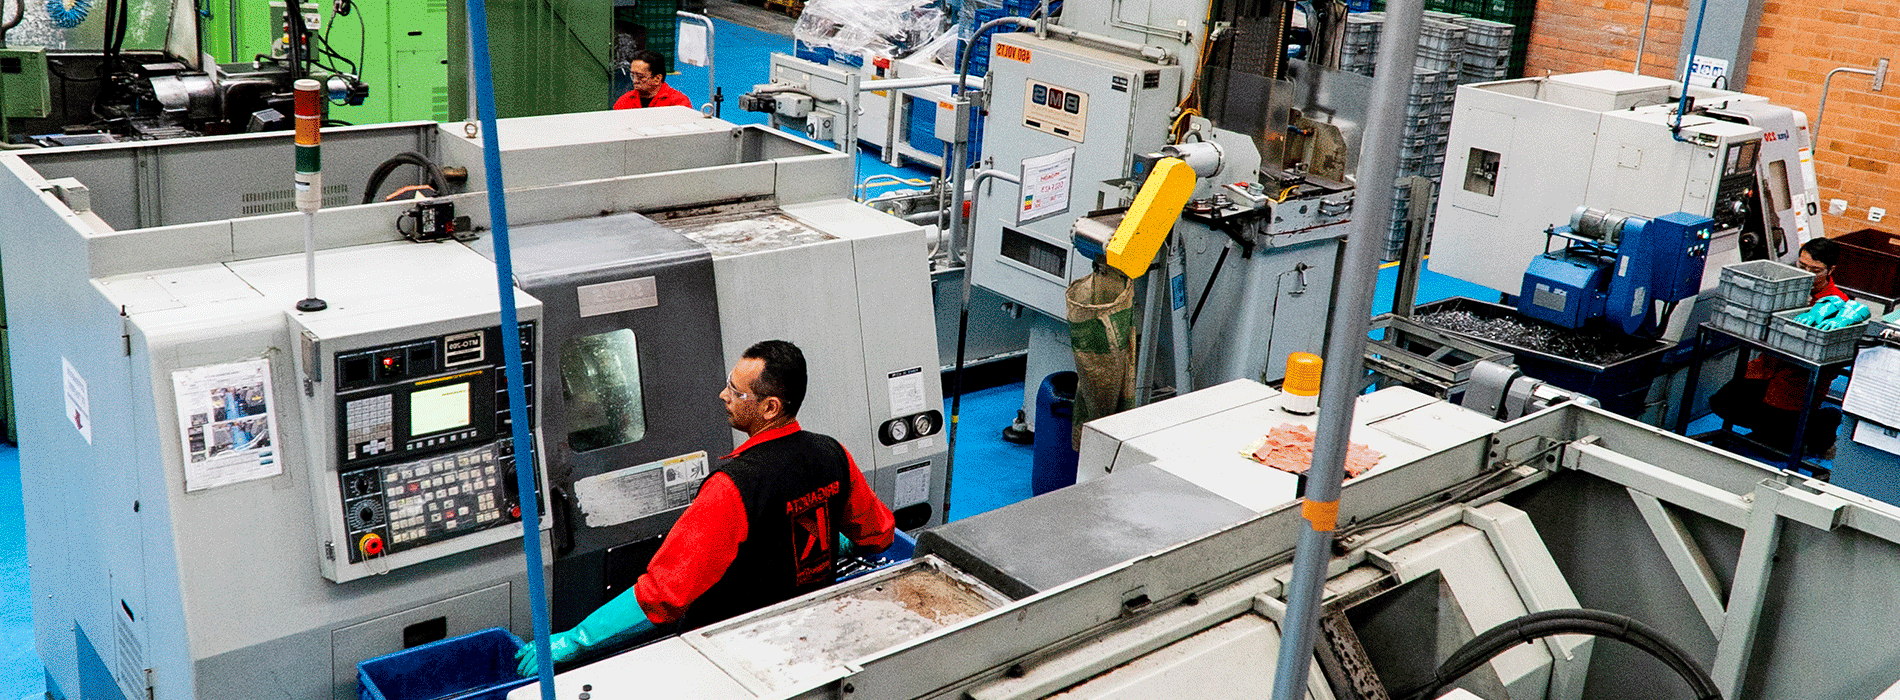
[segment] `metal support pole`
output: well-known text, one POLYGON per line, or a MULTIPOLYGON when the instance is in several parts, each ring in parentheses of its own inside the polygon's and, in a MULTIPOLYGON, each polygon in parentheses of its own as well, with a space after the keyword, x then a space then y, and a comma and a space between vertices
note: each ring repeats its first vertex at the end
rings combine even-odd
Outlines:
POLYGON ((1168 291, 1172 337, 1174 372, 1174 395, 1178 396, 1193 391, 1190 369, 1191 360, 1190 329, 1187 314, 1185 248, 1177 234, 1169 237, 1166 250, 1168 291))
POLYGON ((1136 393, 1133 398, 1134 408, 1149 404, 1154 392, 1154 377, 1159 354, 1157 345, 1161 317, 1167 308, 1167 268, 1164 257, 1151 264, 1149 272, 1139 282, 1145 286, 1144 292, 1145 300, 1141 305, 1141 329, 1137 338, 1136 393))
POLYGON ((1883 90, 1890 59, 1880 58, 1874 70, 1849 67, 1835 68, 1826 75, 1815 119, 1810 131, 1812 143, 1815 151, 1819 150, 1819 134, 1822 121, 1824 117, 1831 80, 1836 74, 1844 72, 1871 76, 1870 90, 1878 92, 1883 90))
MULTIPOLYGON (((956 447, 960 418, 960 408, 965 352, 967 346, 969 305, 972 292, 973 265, 969 261, 974 255, 966 255, 961 286, 961 295, 955 365, 953 373, 950 420, 948 429, 945 468, 945 520, 948 521, 950 508, 950 489, 953 483, 956 447)), ((961 204, 962 195, 960 185, 954 201, 957 210, 951 213, 953 222, 966 218, 975 219, 977 198, 974 190, 981 187, 991 177, 1020 185, 1020 180, 1010 174, 995 170, 985 170, 976 175, 968 217, 964 216, 961 204)), ((960 169, 956 172, 959 186, 965 175, 964 169, 960 169)))
POLYGON ((1346 242, 1330 319, 1312 461, 1301 511, 1311 528, 1302 528, 1291 578, 1286 585, 1287 613, 1283 623, 1272 699, 1295 700, 1304 697, 1315 644, 1323 588, 1338 511, 1338 502, 1356 396, 1365 384, 1364 354, 1379 255, 1391 226, 1391 205, 1398 168, 1398 150, 1418 36, 1423 18, 1423 0, 1393 0, 1387 4, 1386 23, 1362 142, 1376 145, 1363 149, 1355 213, 1346 242))
POLYGON ((974 119, 979 112, 983 94, 980 90, 967 90, 962 92, 956 106, 956 115, 960 128, 954 130, 959 141, 949 144, 946 165, 950 173, 951 194, 950 203, 950 248, 952 252, 951 264, 962 264, 968 275, 969 260, 963 257, 969 235, 969 217, 965 216, 963 206, 970 166, 968 162, 967 128, 968 120, 974 119))
POLYGON ((1416 302, 1416 291, 1422 272, 1425 250, 1426 227, 1430 221, 1430 203, 1436 186, 1427 177, 1413 176, 1408 179, 1410 198, 1408 206, 1408 232, 1402 250, 1396 281, 1392 313, 1398 317, 1410 318, 1416 302))

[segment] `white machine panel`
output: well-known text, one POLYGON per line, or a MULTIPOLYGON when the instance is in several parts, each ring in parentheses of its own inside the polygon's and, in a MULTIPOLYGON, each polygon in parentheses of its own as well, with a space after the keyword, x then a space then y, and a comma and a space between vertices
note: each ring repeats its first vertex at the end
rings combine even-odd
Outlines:
MULTIPOLYGON (((1251 443, 1282 423, 1314 429, 1318 416, 1290 414, 1281 408, 1285 394, 1248 380, 1237 380, 1095 421, 1084 426, 1077 480, 1096 479, 1124 466, 1149 463, 1252 510, 1263 512, 1295 499, 1298 476, 1253 461, 1244 454, 1251 443)), ((1499 422, 1407 389, 1395 387, 1359 397, 1350 439, 1383 455, 1370 473, 1389 469, 1494 430, 1499 422)))
POLYGON ((1070 280, 1088 274, 1089 262, 1071 251, 1070 223, 1087 212, 1122 204, 1121 185, 1111 183, 1127 177, 1133 154, 1157 150, 1165 143, 1168 112, 1178 103, 1181 79, 1179 66, 1164 66, 1060 40, 1024 34, 995 34, 989 76, 995 87, 983 143, 984 157, 994 159, 994 168, 1015 175, 1022 174, 1024 160, 1071 153, 1066 170, 1066 198, 1059 212, 1024 221, 1019 216, 1025 197, 1017 186, 995 180, 985 186, 975 227, 974 283, 1056 318, 1066 318, 1065 291, 1070 280))
MULTIPOLYGON (((942 522, 944 428, 941 385, 938 378, 934 319, 922 228, 852 202, 835 200, 787 207, 775 213, 757 213, 669 224, 712 249, 726 363, 735 363, 747 347, 760 340, 785 339, 799 346, 809 361, 810 387, 798 419, 804 428, 835 437, 854 455, 869 481, 894 512, 919 505, 909 515, 899 512, 899 525, 909 529, 942 522)), ((735 446, 746 438, 735 432, 735 446)))

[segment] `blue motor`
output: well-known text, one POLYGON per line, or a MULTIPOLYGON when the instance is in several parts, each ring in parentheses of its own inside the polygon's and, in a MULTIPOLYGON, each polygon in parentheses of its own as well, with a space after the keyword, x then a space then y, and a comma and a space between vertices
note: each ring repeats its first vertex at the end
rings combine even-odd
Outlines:
POLYGON ((1544 253, 1530 262, 1521 287, 1517 310, 1523 315, 1569 328, 1579 328, 1596 318, 1603 318, 1631 335, 1650 335, 1661 327, 1676 303, 1698 295, 1714 224, 1711 218, 1680 212, 1650 219, 1579 207, 1567 225, 1546 230, 1548 238, 1566 240, 1563 249, 1544 253), (1663 304, 1660 316, 1651 312, 1657 303, 1663 304))

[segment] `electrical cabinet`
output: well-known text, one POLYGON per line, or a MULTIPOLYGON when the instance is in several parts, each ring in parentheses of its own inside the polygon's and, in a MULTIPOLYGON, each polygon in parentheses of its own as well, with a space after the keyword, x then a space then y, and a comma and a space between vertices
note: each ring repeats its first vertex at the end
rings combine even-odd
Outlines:
POLYGON ((1134 155, 1159 149, 1166 141, 1168 115, 1179 99, 1181 75, 1179 66, 1165 66, 1056 39, 1025 33, 994 35, 989 77, 994 87, 984 134, 984 152, 995 159, 994 168, 1026 179, 1023 186, 993 180, 975 195, 982 201, 974 226, 974 282, 1059 320, 1067 317, 1064 295, 1069 281, 1089 273, 1089 260, 1072 250, 1070 227, 1075 218, 1091 211, 1120 205, 1134 155))

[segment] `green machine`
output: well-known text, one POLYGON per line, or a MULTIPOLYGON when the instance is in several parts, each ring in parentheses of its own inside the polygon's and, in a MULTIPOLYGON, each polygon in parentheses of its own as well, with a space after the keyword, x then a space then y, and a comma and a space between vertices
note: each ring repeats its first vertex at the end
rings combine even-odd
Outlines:
MULTIPOLYGON (((370 86, 370 96, 360 105, 331 105, 329 118, 355 124, 416 120, 442 121, 460 118, 459 110, 452 110, 449 91, 451 44, 448 26, 448 0, 382 0, 333 2, 309 0, 301 3, 307 26, 322 37, 321 43, 344 58, 324 61, 347 72, 353 67, 361 80, 370 86)), ((204 50, 222 63, 250 61, 260 54, 282 53, 286 0, 209 0, 199 6, 204 50)))
MULTIPOLYGON (((637 14, 645 39, 639 43, 671 55, 678 0, 646 0, 635 6, 591 0, 490 0, 487 7, 499 118, 601 110, 612 104, 617 66, 614 56, 616 22, 623 24, 637 14)), ((372 88, 369 99, 359 106, 332 106, 330 118, 357 124, 423 119, 449 122, 468 118, 470 111, 466 4, 455 0, 313 0, 302 3, 307 22, 335 52, 358 63, 358 76, 372 88)), ((284 39, 285 0, 210 0, 200 5, 205 50, 222 62, 245 61, 270 52, 284 39)))

